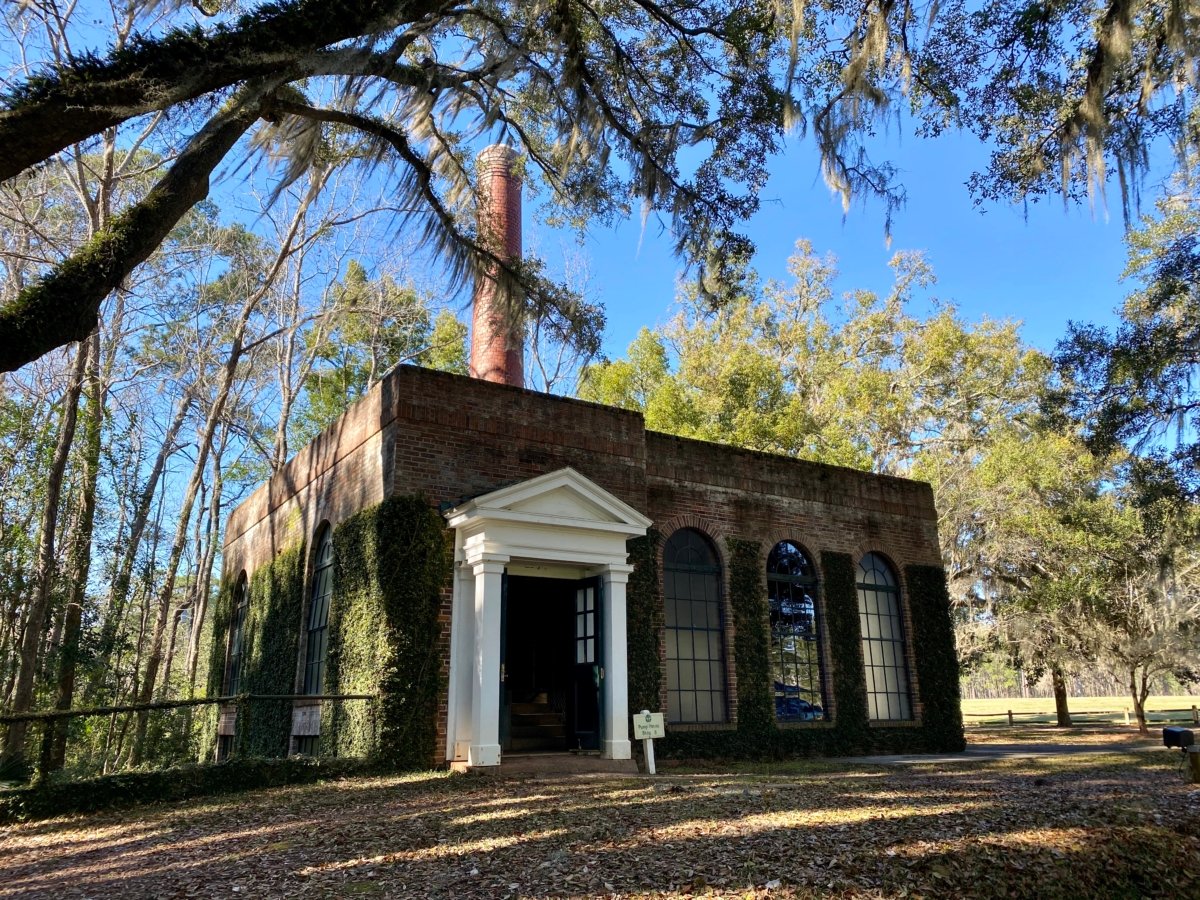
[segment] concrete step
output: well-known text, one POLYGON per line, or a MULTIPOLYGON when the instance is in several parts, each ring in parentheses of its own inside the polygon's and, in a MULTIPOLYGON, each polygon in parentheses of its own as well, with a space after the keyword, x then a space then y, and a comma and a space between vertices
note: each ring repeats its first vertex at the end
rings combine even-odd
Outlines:
POLYGON ((512 751, 504 753, 498 775, 522 778, 554 779, 561 777, 584 776, 637 776, 637 766, 633 760, 609 760, 590 753, 579 754, 558 752, 521 754, 512 751))
POLYGON ((565 716, 561 713, 552 713, 513 713, 510 718, 513 725, 532 726, 555 726, 562 725, 565 721, 565 716))
POLYGON ((511 752, 552 751, 563 751, 565 742, 565 736, 553 737, 543 735, 539 736, 530 736, 520 737, 513 735, 511 739, 511 752))
POLYGON ((510 731, 512 738, 535 738, 539 737, 548 739, 552 738, 561 740, 565 739, 566 733, 565 724, 560 723, 553 725, 537 725, 519 724, 514 720, 510 731))
POLYGON ((549 702, 514 702, 510 705, 510 709, 513 714, 555 714, 555 710, 549 702))

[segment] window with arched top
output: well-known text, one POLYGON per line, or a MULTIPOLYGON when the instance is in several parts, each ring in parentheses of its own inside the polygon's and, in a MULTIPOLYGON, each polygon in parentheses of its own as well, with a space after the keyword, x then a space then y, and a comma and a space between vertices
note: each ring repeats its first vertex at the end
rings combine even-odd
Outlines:
POLYGON ((912 707, 909 672, 898 582, 890 565, 878 553, 867 553, 859 563, 856 584, 861 628, 869 718, 873 720, 912 720, 912 707))
POLYGON ((223 693, 227 696, 237 695, 241 690, 244 654, 245 626, 248 612, 249 596, 246 572, 242 571, 236 584, 232 600, 232 610, 229 631, 227 659, 223 693))
POLYGON ((727 720, 723 624, 721 604, 721 566, 714 547, 704 535, 693 529, 680 529, 669 538, 664 548, 664 605, 667 670, 668 721, 679 723, 722 723, 727 720))
POLYGON ((303 689, 303 694, 314 695, 322 694, 328 650, 328 623, 333 584, 334 547, 331 528, 326 525, 321 531, 317 543, 312 581, 312 589, 308 620, 303 689))
POLYGON ((776 716, 778 721, 814 721, 826 718, 825 688, 821 660, 816 571, 805 551, 795 542, 781 541, 769 552, 767 564, 767 584, 770 630, 771 667, 776 716))

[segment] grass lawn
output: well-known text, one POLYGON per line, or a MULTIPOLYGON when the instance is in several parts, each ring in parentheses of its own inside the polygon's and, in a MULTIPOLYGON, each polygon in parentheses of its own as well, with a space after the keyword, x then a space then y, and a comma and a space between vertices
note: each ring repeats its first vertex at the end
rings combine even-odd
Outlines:
MULTIPOLYGON (((966 725, 1006 721, 1008 709, 1025 722, 1054 721, 1055 714, 1053 698, 1014 698, 1004 699, 962 700, 962 708, 966 725)), ((1068 705, 1072 715, 1084 721, 1124 722, 1123 710, 1128 709, 1133 718, 1132 700, 1125 696, 1070 698, 1068 705)), ((1168 724, 1174 722, 1186 724, 1191 722, 1191 706, 1200 706, 1200 696, 1149 696, 1146 705, 1148 722, 1168 724)))
POLYGON ((1004 897, 1200 896, 1200 791, 1178 774, 1178 757, 1166 750, 1138 749, 1126 741, 1102 753, 1019 760, 886 767, 819 761, 700 770, 677 768, 658 778, 587 777, 524 780, 439 774, 351 780, 0 827, 0 897, 418 897, 481 898, 558 896, 681 897, 685 896, 1004 897))

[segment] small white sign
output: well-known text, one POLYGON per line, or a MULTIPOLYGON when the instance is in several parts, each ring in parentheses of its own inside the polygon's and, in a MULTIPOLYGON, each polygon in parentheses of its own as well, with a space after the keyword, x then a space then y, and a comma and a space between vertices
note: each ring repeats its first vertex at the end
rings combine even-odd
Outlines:
POLYGON ((643 740, 661 738, 665 737, 665 728, 663 714, 644 711, 633 715, 633 738, 643 740))
POLYGON ((217 736, 234 736, 236 732, 237 710, 236 706, 231 704, 228 704, 219 706, 217 736))
POLYGON ((293 709, 293 716, 292 735, 297 736, 316 736, 320 735, 321 708, 317 705, 310 705, 306 706, 298 706, 293 709))

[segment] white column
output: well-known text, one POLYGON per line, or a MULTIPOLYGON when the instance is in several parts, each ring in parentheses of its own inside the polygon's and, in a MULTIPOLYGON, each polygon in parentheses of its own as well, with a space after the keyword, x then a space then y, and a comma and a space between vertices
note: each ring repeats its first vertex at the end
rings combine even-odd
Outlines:
POLYGON ((468 762, 471 767, 499 766, 501 758, 501 748, 499 743, 501 626, 501 603, 502 579, 506 560, 487 559, 474 562, 474 673, 472 707, 472 735, 470 740, 468 762))
POLYGON ((475 629, 474 573, 466 563, 456 565, 453 593, 451 624, 447 722, 447 759, 458 762, 466 762, 473 729, 473 698, 475 629))
POLYGON ((604 644, 602 664, 605 670, 603 682, 603 700, 604 720, 601 725, 602 737, 601 749, 604 758, 622 760, 632 758, 629 737, 626 603, 626 587, 632 565, 609 565, 601 574, 603 586, 603 627, 604 644))

